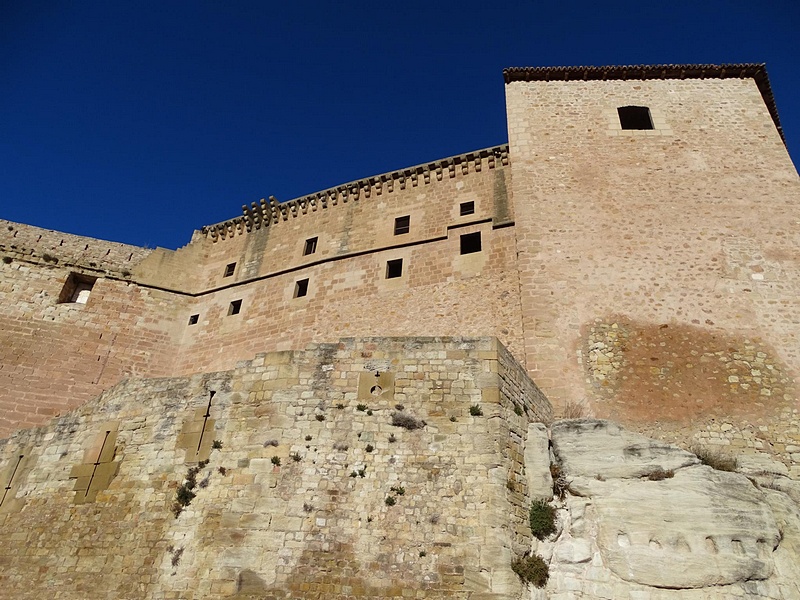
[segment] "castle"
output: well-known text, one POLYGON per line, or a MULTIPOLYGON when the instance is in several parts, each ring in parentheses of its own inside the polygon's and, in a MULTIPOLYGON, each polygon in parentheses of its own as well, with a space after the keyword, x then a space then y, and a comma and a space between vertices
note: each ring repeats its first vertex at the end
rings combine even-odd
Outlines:
MULTIPOLYGON (((514 576, 491 561, 525 544, 526 507, 537 492, 524 458, 529 425, 569 413, 611 419, 665 442, 722 447, 732 452, 770 455, 794 480, 800 476, 800 417, 796 379, 800 370, 800 236, 800 181, 783 142, 781 126, 764 64, 506 69, 505 80, 509 143, 343 184, 287 202, 269 199, 243 206, 240 216, 195 232, 189 244, 175 251, 135 247, 0 221, 0 432, 6 439, 1 462, 8 499, 0 503, 4 527, 29 514, 31 531, 49 528, 35 519, 49 513, 54 530, 67 537, 76 513, 60 520, 43 490, 76 489, 71 511, 99 511, 100 499, 116 495, 115 508, 103 513, 105 549, 116 540, 142 563, 93 559, 66 597, 260 597, 402 597, 409 552, 423 556, 437 546, 442 557, 425 597, 498 598, 514 576), (293 548, 289 532, 332 527, 343 536, 353 522, 319 516, 307 526, 304 512, 287 507, 277 536, 259 539, 283 549, 254 568, 253 548, 230 553, 219 564, 211 548, 239 546, 241 538, 221 540, 195 523, 179 533, 206 548, 174 590, 144 567, 160 560, 125 525, 139 522, 129 503, 170 504, 169 465, 213 461, 216 441, 251 452, 238 458, 238 490, 278 490, 281 501, 326 482, 328 510, 372 469, 401 489, 392 469, 403 463, 429 495, 459 496, 458 504, 428 514, 418 505, 392 524, 404 541, 424 519, 440 521, 467 540, 487 540, 483 552, 432 536, 421 546, 383 552, 379 539, 350 537, 336 548, 356 584, 306 577, 333 537, 293 548), (388 462, 366 467, 374 449, 388 448, 383 428, 361 423, 366 414, 413 410, 412 423, 432 422, 430 438, 388 462), (328 457, 345 478, 334 486, 326 473, 282 489, 279 473, 317 453, 317 440, 339 445, 328 457), (363 545, 375 554, 367 569, 377 572, 392 564, 389 587, 356 578, 363 545), (340 410, 348 410, 349 431, 372 448, 365 455, 347 455, 355 440, 330 427, 340 410), (483 483, 465 493, 453 487, 467 454, 483 483), (122 477, 117 457, 135 447, 156 453, 122 477), (130 587, 107 588, 91 581, 92 569, 128 575, 130 587), (481 528, 459 520, 459 511, 478 505, 487 517, 481 528), (264 582, 264 571, 301 583, 280 593, 264 582), (482 401, 503 418, 474 426, 482 401), (503 468, 503 483, 485 498, 478 491, 503 468), (447 450, 445 436, 458 430, 462 443, 447 450), (218 582, 208 569, 234 569, 218 582), (85 457, 61 464, 78 447, 85 457), (436 458, 418 458, 426 443, 436 458), (282 570, 281 556, 292 555, 292 566, 282 570), (509 517, 506 525, 491 523, 499 513, 509 517), (264 462, 274 446, 278 464, 264 462)), ((238 508, 204 514, 209 523, 233 519, 252 534, 253 519, 279 519, 263 501, 234 497, 238 508)), ((73 564, 65 556, 58 566, 36 563, 65 582, 73 564)), ((188 563, 175 546, 169 550, 165 573, 188 563)), ((376 508, 359 495, 364 524, 376 508)), ((23 579, 3 578, 24 598, 23 579)), ((215 488, 215 502, 236 496, 215 488)), ((299 504, 318 511, 321 500, 299 504)), ((87 524, 80 535, 100 535, 87 524)))

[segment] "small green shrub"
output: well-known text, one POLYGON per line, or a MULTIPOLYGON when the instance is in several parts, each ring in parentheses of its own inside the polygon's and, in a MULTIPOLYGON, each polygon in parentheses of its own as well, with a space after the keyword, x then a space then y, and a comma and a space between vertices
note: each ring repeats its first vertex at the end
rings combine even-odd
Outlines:
POLYGON ((364 478, 366 473, 366 466, 358 471, 358 474, 360 478, 364 478))
POLYGON ((394 496, 387 496, 385 500, 385 504, 388 506, 392 506, 396 504, 396 500, 394 496))
POLYGON ((549 577, 549 567, 541 557, 537 555, 523 557, 512 561, 512 569, 520 578, 523 582, 532 584, 536 587, 540 588, 545 586, 549 577))
POLYGON ((388 442, 391 443, 395 443, 397 439, 394 434, 390 434, 388 438, 388 442))
POLYGON ((301 455, 297 452, 294 452, 290 454, 290 458, 295 462, 300 462, 302 459, 301 455))
POLYGON ((2 260, 3 260, 3 263, 8 264, 10 264, 12 261, 13 263, 13 258, 9 256, 4 256, 2 260))
POLYGON ((342 410, 345 408, 345 405, 341 403, 338 403, 336 406, 337 409, 342 410))
POLYGON ((396 404, 395 407, 395 409, 399 411, 403 411, 405 407, 404 406, 403 404, 396 404))
POLYGON ((702 464, 709 466, 716 470, 732 472, 736 470, 737 464, 737 460, 734 458, 726 456, 717 452, 712 451, 705 448, 696 447, 691 449, 691 450, 700 460, 702 464))
POLYGON ((358 474, 355 470, 351 472, 350 475, 351 478, 354 478, 358 476, 358 474))
POLYGON ((271 459, 271 463, 276 466, 281 466, 281 461, 280 457, 276 456, 273 456, 271 459))
POLYGON ((421 558, 426 556, 427 554, 425 550, 421 550, 420 552, 419 550, 419 557, 421 558))
POLYGON ((482 416, 483 414, 481 407, 477 404, 473 404, 475 405, 470 406, 469 411, 470 415, 473 416, 482 416))
POLYGON ((370 409, 366 411, 367 416, 371 416, 373 415, 373 411, 370 409))
POLYGON ((315 417, 317 421, 321 421, 319 422, 325 421, 326 418, 324 414, 316 414, 315 417))
POLYGON ((514 411, 517 416, 522 416, 523 414, 523 412, 519 405, 514 404, 514 411))
POLYGON ((367 405, 365 404, 358 404, 356 408, 357 408, 357 411, 359 411, 363 412, 367 410, 367 405))
POLYGON ((450 422, 456 422, 457 420, 455 416, 452 416, 449 418, 450 422))
POLYGON ((306 435, 305 437, 305 441, 310 441, 312 440, 312 436, 310 435, 306 435))
POLYGON ((532 503, 529 514, 530 527, 533 535, 541 541, 556 531, 556 516, 555 509, 545 501, 541 500, 537 500, 532 503))
POLYGON ((216 450, 222 449, 223 445, 223 443, 219 440, 214 440, 212 443, 212 449, 218 449, 216 450))
POLYGON ((227 470, 225 467, 221 466, 217 469, 220 475, 224 476, 227 474, 227 470))
POLYGON ((374 451, 374 446, 373 446, 370 444, 369 444, 365 447, 365 451, 368 453, 370 453, 374 451))
POLYGON ((401 486, 394 486, 390 488, 390 490, 400 496, 403 496, 405 493, 405 488, 401 486))

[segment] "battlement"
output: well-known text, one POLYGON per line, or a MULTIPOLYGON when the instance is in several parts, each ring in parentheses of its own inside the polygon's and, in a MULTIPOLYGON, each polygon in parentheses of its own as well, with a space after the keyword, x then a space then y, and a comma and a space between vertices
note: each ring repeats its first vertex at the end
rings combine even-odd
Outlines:
POLYGON ((433 180, 442 181, 446 173, 449 178, 454 178, 458 170, 463 175, 481 171, 485 163, 488 169, 509 165, 508 145, 504 144, 398 170, 357 180, 320 191, 292 200, 280 202, 272 196, 257 203, 242 206, 243 215, 230 220, 203 227, 200 232, 214 242, 274 224, 314 211, 349 202, 393 192, 396 188, 404 191, 407 186, 415 187, 428 184, 433 180))

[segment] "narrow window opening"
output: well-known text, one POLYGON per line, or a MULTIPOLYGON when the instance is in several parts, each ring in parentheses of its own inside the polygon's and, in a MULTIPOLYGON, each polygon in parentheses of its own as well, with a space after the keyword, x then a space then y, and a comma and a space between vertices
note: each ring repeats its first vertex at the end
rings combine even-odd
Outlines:
POLYGON ((482 250, 481 243, 481 235, 479 231, 474 233, 466 234, 460 236, 460 253, 462 255, 480 252, 482 250))
POLYGON ((652 130, 654 128, 649 108, 641 106, 626 106, 617 108, 622 130, 652 130))
POLYGON ((240 299, 231 302, 229 306, 228 316, 235 315, 240 313, 242 304, 242 300, 240 299))
POLYGON ((314 237, 306 240, 304 246, 303 255, 310 255, 315 253, 317 248, 318 237, 314 237))
POLYGON ((298 298, 303 297, 307 295, 308 289, 309 279, 304 279, 296 282, 295 287, 294 294, 294 298, 298 298))
POLYGON ((236 264, 235 262, 227 265, 226 265, 223 277, 229 277, 233 275, 235 271, 236 264))
POLYGON ((399 278, 402 276, 403 264, 403 259, 395 259, 387 261, 386 274, 386 279, 399 278))
POLYGON ((194 314, 189 317, 188 325, 194 325, 198 323, 199 319, 199 314, 194 314))
POLYGON ((410 215, 395 218, 394 235, 398 235, 405 234, 409 233, 410 229, 410 215))
POLYGON ((460 216, 464 216, 474 214, 475 208, 474 201, 470 201, 468 202, 464 202, 460 204, 460 216))
POLYGON ((75 273, 71 273, 68 277, 59 296, 58 303, 71 303, 86 304, 97 278, 75 273))

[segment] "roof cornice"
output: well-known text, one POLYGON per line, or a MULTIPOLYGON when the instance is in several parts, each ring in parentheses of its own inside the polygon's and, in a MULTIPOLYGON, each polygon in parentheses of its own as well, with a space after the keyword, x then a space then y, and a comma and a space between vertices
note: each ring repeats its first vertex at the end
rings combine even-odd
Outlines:
POLYGON ((649 65, 597 66, 554 67, 514 67, 503 69, 505 84, 522 81, 571 81, 677 79, 719 79, 736 78, 741 79, 750 78, 754 79, 784 144, 785 140, 774 98, 764 63, 743 63, 739 64, 671 64, 649 65))

